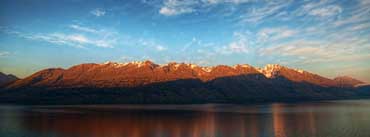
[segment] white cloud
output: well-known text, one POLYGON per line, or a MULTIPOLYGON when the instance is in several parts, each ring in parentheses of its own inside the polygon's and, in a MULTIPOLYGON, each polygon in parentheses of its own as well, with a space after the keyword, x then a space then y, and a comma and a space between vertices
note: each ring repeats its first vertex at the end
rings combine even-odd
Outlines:
POLYGON ((178 14, 189 13, 193 11, 193 9, 189 8, 180 8, 166 7, 162 7, 159 12, 160 13, 167 16, 177 15, 178 14))
POLYGON ((350 17, 335 21, 333 24, 336 26, 340 26, 348 24, 361 22, 366 20, 366 18, 363 18, 363 15, 365 14, 358 14, 354 15, 350 17))
POLYGON ((4 51, 0 51, 0 57, 5 57, 11 54, 9 53, 11 52, 4 51))
POLYGON ((184 45, 182 49, 181 48, 180 52, 188 52, 189 49, 194 49, 203 45, 205 44, 200 40, 194 37, 193 37, 191 41, 185 44, 184 45), (190 48, 191 47, 193 48, 190 48))
POLYGON ((340 6, 336 5, 330 5, 325 7, 312 9, 309 13, 309 15, 317 16, 321 17, 324 17, 336 15, 342 12, 342 8, 340 6))
POLYGON ((103 16, 107 13, 106 12, 104 9, 98 8, 96 9, 95 9, 89 12, 91 13, 91 14, 98 17, 103 16))
POLYGON ((140 38, 141 39, 133 39, 129 40, 133 42, 130 42, 134 44, 134 45, 143 46, 148 48, 153 49, 157 51, 164 51, 168 49, 164 46, 165 45, 160 44, 157 42, 153 40, 140 38))
POLYGON ((186 1, 184 0, 166 0, 161 8, 160 7, 159 13, 167 16, 178 15, 178 14, 189 13, 194 11, 193 6, 195 6, 198 2, 199 1, 191 0, 186 1))
POLYGON ((308 1, 304 1, 307 2, 302 6, 302 10, 306 11, 310 11, 316 8, 325 6, 325 5, 329 4, 330 1, 328 0, 321 0, 312 2, 307 0, 308 1))
POLYGON ((165 47, 161 45, 157 45, 156 48, 156 50, 161 51, 163 51, 167 49, 166 47, 165 49, 165 47))
MULTIPOLYGON (((201 11, 210 7, 218 4, 229 3, 234 5, 250 2, 250 0, 165 0, 160 7, 159 12, 161 14, 167 16, 171 16, 189 13, 200 11, 201 11)), ((144 2, 148 4, 150 3, 148 2, 144 2)))
POLYGON ((363 23, 357 24, 351 27, 351 30, 354 31, 365 30, 370 28, 370 22, 365 22, 367 23, 363 23))
POLYGON ((11 33, 12 31, 9 32, 9 34, 13 34, 20 37, 32 40, 42 41, 51 43, 59 45, 66 45, 80 48, 84 48, 88 46, 94 46, 106 48, 112 48, 117 45, 119 37, 117 32, 113 31, 100 30, 78 25, 73 24, 68 26, 68 27, 78 31, 69 33, 65 32, 43 33, 30 33, 14 31, 14 32, 18 32, 16 33, 11 33), (87 33, 80 33, 82 32, 89 32, 87 33))
POLYGON ((369 60, 370 62, 370 54, 359 54, 357 55, 348 55, 340 56, 329 58, 318 58, 304 59, 300 61, 300 64, 308 64, 319 63, 336 62, 356 62, 369 60))
POLYGON ((80 31, 94 33, 100 32, 98 30, 91 28, 78 25, 73 24, 69 26, 70 28, 80 31))
POLYGON ((354 23, 367 22, 370 20, 370 7, 369 9, 370 4, 369 0, 359 0, 358 5, 357 5, 349 12, 349 16, 341 19, 335 22, 334 23, 335 26, 340 26, 354 23))
POLYGON ((369 6, 370 4, 370 0, 359 0, 361 6, 369 6))
POLYGON ((298 31, 296 30, 284 27, 280 27, 276 28, 265 28, 259 31, 257 35, 258 35, 258 42, 269 42, 281 40, 287 38, 292 37, 298 33, 298 31))
POLYGON ((336 62, 340 61, 342 62, 357 61, 370 60, 370 54, 365 51, 367 45, 363 46, 364 40, 360 38, 346 39, 336 38, 329 41, 317 41, 297 40, 281 44, 280 45, 263 48, 260 49, 259 52, 261 56, 273 56, 277 58, 286 57, 292 57, 291 61, 297 59, 299 64, 306 64, 328 62, 336 62))
POLYGON ((296 17, 298 17, 304 21, 311 19, 305 16, 307 15, 311 17, 316 17, 320 19, 325 19, 325 21, 331 21, 327 18, 338 17, 337 15, 341 15, 341 14, 343 11, 342 7, 337 3, 340 3, 340 1, 328 0, 321 0, 317 1, 307 1, 303 2, 303 5, 296 9, 293 13, 296 17))
POLYGON ((230 43, 228 47, 231 52, 236 53, 247 53, 248 51, 248 47, 246 46, 248 46, 246 42, 244 41, 240 41, 242 40, 230 43))
POLYGON ((119 61, 128 62, 135 61, 135 58, 130 56, 125 56, 127 55, 123 56, 119 59, 119 61))
POLYGON ((249 51, 249 42, 246 34, 238 32, 235 32, 233 38, 234 36, 234 41, 231 42, 227 45, 220 48, 216 48, 216 52, 221 54, 225 54, 242 53, 248 53, 249 51))
POLYGON ((43 41, 59 45, 67 45, 81 48, 89 45, 98 46, 96 47, 112 48, 116 42, 115 39, 108 40, 102 39, 95 39, 89 38, 84 35, 80 34, 74 34, 56 33, 53 33, 49 34, 33 34, 25 35, 24 39, 25 38, 35 40, 43 41))
POLYGON ((226 3, 239 4, 253 1, 251 0, 200 0, 207 4, 215 4, 226 3))
POLYGON ((286 7, 290 5, 292 1, 290 0, 286 0, 288 1, 263 1, 262 5, 261 6, 253 7, 247 10, 247 12, 243 15, 241 16, 242 20, 242 22, 249 22, 256 23, 264 19, 274 16, 278 16, 280 15, 279 13, 286 7))
POLYGON ((71 46, 79 48, 85 48, 89 46, 93 46, 105 48, 113 48, 117 46, 121 43, 124 45, 135 45, 145 47, 145 49, 153 50, 158 51, 163 51, 167 50, 167 47, 159 42, 152 39, 136 38, 132 38, 129 36, 124 35, 114 31, 109 31, 102 29, 90 29, 90 28, 77 25, 68 26, 79 31, 71 33, 64 32, 46 33, 31 33, 21 32, 9 29, 0 30, 8 34, 11 34, 23 38, 31 40, 46 42, 51 43, 57 45, 62 45, 71 46), (80 33, 79 30, 89 32, 97 32, 95 33, 80 33), (120 41, 126 41, 124 42, 118 42, 120 41))
POLYGON ((85 37, 85 36, 77 34, 73 34, 75 35, 69 35, 64 37, 65 39, 71 41, 83 44, 85 43, 89 43, 91 41, 89 40, 85 37))
POLYGON ((262 49, 260 53, 262 54, 260 55, 273 55, 292 56, 302 56, 306 57, 310 56, 319 57, 329 57, 331 56, 330 52, 332 53, 336 51, 328 51, 324 48, 327 48, 323 43, 315 41, 311 41, 300 40, 291 42, 271 47, 263 48, 262 49))

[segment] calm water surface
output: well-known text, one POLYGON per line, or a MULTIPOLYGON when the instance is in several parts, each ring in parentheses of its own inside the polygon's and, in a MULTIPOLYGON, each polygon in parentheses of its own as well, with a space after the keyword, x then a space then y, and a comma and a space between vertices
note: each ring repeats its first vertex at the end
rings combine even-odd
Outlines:
POLYGON ((70 106, 0 106, 0 137, 370 137, 370 100, 347 100, 345 101, 332 101, 288 104, 277 103, 273 104, 255 105, 229 105, 215 104, 193 105, 104 105, 70 106))

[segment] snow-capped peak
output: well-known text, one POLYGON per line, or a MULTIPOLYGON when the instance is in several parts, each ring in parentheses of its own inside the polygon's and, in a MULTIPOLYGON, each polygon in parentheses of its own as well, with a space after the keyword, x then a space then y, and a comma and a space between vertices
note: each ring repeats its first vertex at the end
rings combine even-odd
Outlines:
POLYGON ((135 61, 123 63, 114 62, 108 61, 102 64, 103 65, 114 65, 116 67, 121 67, 129 65, 134 65, 138 67, 141 67, 147 65, 154 65, 152 64, 156 65, 154 63, 148 60, 144 60, 146 61, 135 61))
POLYGON ((306 72, 304 70, 300 69, 293 69, 296 71, 302 74, 302 73, 306 72))
POLYGON ((239 67, 244 68, 248 68, 253 67, 247 64, 237 64, 232 67, 235 69, 239 67))
MULTIPOLYGON (((195 71, 197 71, 201 70, 203 71, 198 73, 209 73, 213 71, 217 66, 199 66, 195 64, 187 63, 179 63, 173 62, 165 64, 158 65, 148 60, 144 60, 146 61, 134 61, 125 63, 121 63, 111 62, 109 61, 104 63, 104 65, 108 65, 106 64, 112 65, 117 68, 123 67, 128 65, 133 66, 139 67, 146 66, 148 65, 162 68, 164 67, 171 66, 175 70, 182 66, 185 66, 195 71)), ((277 75, 282 68, 287 68, 278 64, 266 64, 264 67, 260 68, 255 68, 257 71, 263 74, 268 78, 271 78, 277 75)), ((247 64, 237 64, 232 66, 231 67, 231 68, 237 70, 237 69, 241 69, 254 68, 254 67, 247 64)), ((306 71, 299 69, 289 69, 302 74, 306 71)))
POLYGON ((263 74, 268 78, 270 78, 276 75, 276 72, 282 68, 284 66, 281 66, 277 64, 268 64, 263 68, 257 68, 258 71, 263 74))
POLYGON ((129 64, 130 63, 120 63, 108 61, 102 64, 105 65, 112 65, 117 68, 125 66, 129 64))

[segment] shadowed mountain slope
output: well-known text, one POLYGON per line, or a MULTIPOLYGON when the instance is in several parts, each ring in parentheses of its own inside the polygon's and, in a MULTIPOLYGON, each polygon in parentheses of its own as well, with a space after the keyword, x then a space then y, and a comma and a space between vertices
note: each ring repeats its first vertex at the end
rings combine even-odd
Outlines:
POLYGON ((8 74, 8 75, 1 72, 0 73, 0 86, 3 85, 5 85, 15 81, 19 79, 15 76, 11 74, 8 74))

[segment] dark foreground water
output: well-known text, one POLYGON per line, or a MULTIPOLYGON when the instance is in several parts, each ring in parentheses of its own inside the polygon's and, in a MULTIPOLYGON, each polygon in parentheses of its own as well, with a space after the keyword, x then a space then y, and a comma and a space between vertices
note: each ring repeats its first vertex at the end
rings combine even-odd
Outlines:
POLYGON ((70 106, 0 106, 0 137, 242 137, 246 136, 255 137, 352 137, 370 137, 370 100, 347 100, 345 101, 333 101, 304 103, 284 104, 279 103, 262 105, 220 105, 216 104, 196 105, 126 105, 70 106))

